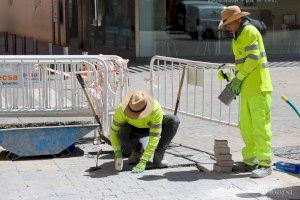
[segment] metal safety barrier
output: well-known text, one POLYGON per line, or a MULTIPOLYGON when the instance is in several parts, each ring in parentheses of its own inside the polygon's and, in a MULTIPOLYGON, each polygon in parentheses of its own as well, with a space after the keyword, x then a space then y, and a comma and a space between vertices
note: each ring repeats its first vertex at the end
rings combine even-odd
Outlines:
POLYGON ((120 103, 128 88, 127 61, 118 56, 112 55, 51 55, 47 56, 43 55, 33 56, 0 56, 0 117, 46 117, 61 116, 78 117, 91 116, 92 114, 86 99, 76 78, 76 74, 79 73, 83 76, 89 93, 96 110, 102 120, 104 131, 108 132, 110 122, 110 118, 116 106, 120 103))
MULTIPOLYGON (((227 84, 225 80, 221 81, 217 79, 217 68, 223 64, 218 63, 214 63, 195 61, 190 60, 159 56, 155 56, 151 58, 150 67, 150 90, 154 98, 160 102, 163 108, 172 111, 174 111, 182 73, 184 68, 186 70, 180 98, 180 103, 178 109, 178 113, 184 114, 189 116, 226 124, 236 126, 238 122, 240 102, 239 98, 235 99, 228 107, 217 98, 227 84)), ((226 72, 231 72, 233 65, 231 64, 226 64, 221 68, 226 72)))

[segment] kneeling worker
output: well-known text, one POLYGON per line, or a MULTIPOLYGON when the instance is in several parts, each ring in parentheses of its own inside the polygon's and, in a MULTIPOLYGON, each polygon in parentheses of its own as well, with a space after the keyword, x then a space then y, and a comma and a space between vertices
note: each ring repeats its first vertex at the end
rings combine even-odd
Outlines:
POLYGON ((167 167, 167 164, 162 162, 165 151, 176 133, 180 122, 176 115, 166 115, 165 116, 160 104, 144 91, 133 91, 127 95, 116 109, 110 131, 110 138, 115 156, 115 166, 116 170, 122 170, 123 165, 123 161, 122 157, 131 154, 129 160, 135 160, 137 164, 132 170, 133 173, 139 173, 145 171, 147 162, 149 161, 154 152, 153 161, 153 167, 158 168, 162 168, 167 167), (148 139, 147 145, 145 147, 144 152, 140 148, 143 146, 138 141, 142 139, 148 139), (141 156, 136 159, 136 154, 137 156, 139 151, 141 156))

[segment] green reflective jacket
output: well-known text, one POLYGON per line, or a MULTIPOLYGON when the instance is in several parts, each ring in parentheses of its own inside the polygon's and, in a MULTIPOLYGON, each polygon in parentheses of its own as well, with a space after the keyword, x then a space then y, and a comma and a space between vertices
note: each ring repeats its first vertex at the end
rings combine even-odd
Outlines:
POLYGON ((155 99, 154 101, 154 105, 151 114, 144 118, 135 120, 127 117, 122 110, 122 108, 121 104, 116 108, 115 113, 113 118, 113 122, 111 126, 110 133, 110 138, 112 146, 114 150, 114 152, 122 150, 121 149, 119 137, 119 130, 122 125, 126 123, 138 128, 149 128, 149 142, 141 158, 142 159, 148 161, 155 150, 157 146, 159 141, 162 128, 162 122, 164 113, 162 109, 160 104, 155 99))
POLYGON ((234 52, 236 66, 234 68, 237 73, 236 76, 238 79, 242 80, 241 96, 252 96, 261 92, 268 91, 272 91, 272 84, 269 71, 267 59, 262 37, 258 30, 246 20, 241 26, 235 37, 232 42, 233 54, 234 52))

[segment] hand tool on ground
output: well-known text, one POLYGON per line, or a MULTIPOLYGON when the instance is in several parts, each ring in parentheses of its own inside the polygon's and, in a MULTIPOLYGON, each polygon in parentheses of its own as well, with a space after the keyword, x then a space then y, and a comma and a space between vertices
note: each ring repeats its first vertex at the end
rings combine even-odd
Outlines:
POLYGON ((80 84, 85 95, 91 110, 92 110, 93 115, 99 125, 99 134, 100 138, 108 144, 111 145, 111 144, 110 140, 101 132, 103 131, 100 119, 98 115, 97 115, 92 102, 91 101, 86 89, 86 86, 82 77, 80 74, 76 74, 77 79, 80 84))
POLYGON ((288 98, 288 97, 283 95, 281 96, 282 100, 283 100, 287 103, 288 103, 289 106, 295 111, 299 118, 300 118, 300 112, 293 104, 288 98))
POLYGON ((102 149, 100 148, 97 153, 96 167, 97 168, 99 168, 98 163, 99 157, 102 153, 102 149))
POLYGON ((89 171, 92 171, 90 172, 95 171, 101 169, 101 166, 98 166, 98 162, 99 158, 103 151, 101 147, 97 152, 96 165, 95 167, 90 167, 89 171))

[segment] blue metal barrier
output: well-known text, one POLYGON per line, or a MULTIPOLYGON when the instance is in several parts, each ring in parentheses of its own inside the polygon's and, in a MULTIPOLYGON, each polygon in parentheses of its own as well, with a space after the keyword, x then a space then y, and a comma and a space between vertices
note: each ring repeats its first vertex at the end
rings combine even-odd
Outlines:
POLYGON ((58 126, 36 127, 21 128, 3 129, 0 130, 0 145, 8 151, 12 152, 20 157, 32 156, 43 155, 52 155, 57 154, 64 150, 77 141, 85 135, 99 126, 98 124, 90 124, 86 125, 78 125, 58 126))

